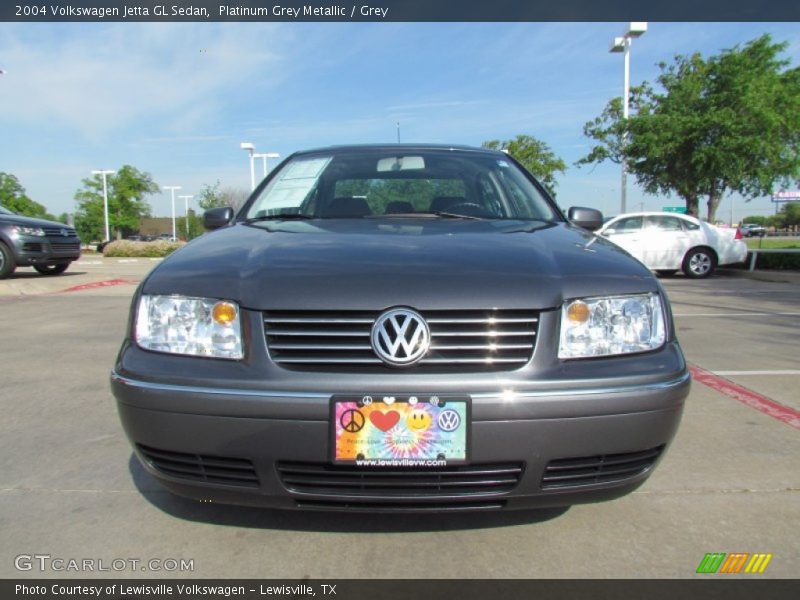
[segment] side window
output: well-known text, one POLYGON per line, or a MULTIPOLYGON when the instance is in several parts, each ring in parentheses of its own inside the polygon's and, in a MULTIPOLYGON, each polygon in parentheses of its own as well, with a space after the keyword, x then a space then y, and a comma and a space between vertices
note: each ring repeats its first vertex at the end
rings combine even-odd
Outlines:
POLYGON ((616 233, 635 233, 642 229, 643 219, 639 216, 635 217, 628 217, 620 219, 614 223, 613 223, 611 228, 615 230, 616 233))
POLYGON ((646 226, 648 230, 665 231, 680 231, 682 230, 680 221, 676 217, 664 216, 648 216, 646 226))
POLYGON ((686 220, 681 219, 680 221, 683 226, 684 230, 691 231, 697 230, 701 227, 697 224, 686 220))

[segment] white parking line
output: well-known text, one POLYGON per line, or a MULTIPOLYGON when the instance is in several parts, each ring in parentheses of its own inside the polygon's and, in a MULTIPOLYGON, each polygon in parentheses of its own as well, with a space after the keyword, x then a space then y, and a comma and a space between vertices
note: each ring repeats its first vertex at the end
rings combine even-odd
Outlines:
POLYGON ((760 317, 783 316, 800 316, 800 312, 747 312, 743 313, 673 313, 673 317, 695 317, 702 318, 747 317, 760 317))
POLYGON ((800 370, 756 370, 752 371, 712 371, 713 374, 721 376, 748 376, 771 375, 800 375, 800 370))

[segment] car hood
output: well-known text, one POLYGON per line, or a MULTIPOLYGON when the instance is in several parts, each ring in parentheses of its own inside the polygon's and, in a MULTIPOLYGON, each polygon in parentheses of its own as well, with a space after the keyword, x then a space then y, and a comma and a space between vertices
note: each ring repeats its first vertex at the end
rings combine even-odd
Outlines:
POLYGON ((514 221, 391 219, 344 219, 234 225, 199 237, 161 263, 144 282, 141 292, 230 299, 250 309, 336 310, 377 310, 402 304, 423 310, 471 308, 549 308, 559 306, 566 298, 659 290, 657 281, 647 269, 615 245, 569 224, 548 224, 514 221))
POLYGON ((62 227, 70 229, 74 229, 73 228, 63 223, 37 218, 15 215, 0 214, 0 222, 6 222, 22 226, 31 227, 62 227))

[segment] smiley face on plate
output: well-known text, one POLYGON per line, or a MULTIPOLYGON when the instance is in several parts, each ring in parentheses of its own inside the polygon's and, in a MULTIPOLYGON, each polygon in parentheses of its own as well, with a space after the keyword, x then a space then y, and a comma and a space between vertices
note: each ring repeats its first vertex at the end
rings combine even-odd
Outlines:
POLYGON ((423 408, 414 408, 409 414, 406 420, 408 428, 413 431, 425 431, 432 425, 432 416, 423 408))

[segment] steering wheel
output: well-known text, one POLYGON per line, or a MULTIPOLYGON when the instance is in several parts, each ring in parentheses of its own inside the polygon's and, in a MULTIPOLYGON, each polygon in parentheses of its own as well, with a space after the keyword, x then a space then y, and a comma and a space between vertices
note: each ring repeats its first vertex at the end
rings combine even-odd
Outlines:
POLYGON ((485 217, 489 217, 493 216, 491 212, 481 205, 476 203, 468 202, 463 202, 461 203, 454 204, 446 208, 443 212, 448 212, 456 214, 460 214, 466 216, 485 217))

